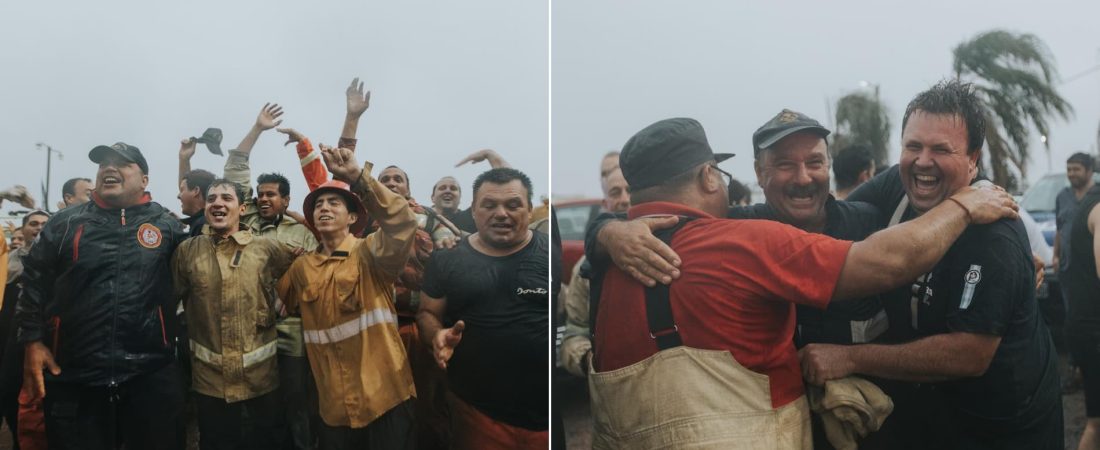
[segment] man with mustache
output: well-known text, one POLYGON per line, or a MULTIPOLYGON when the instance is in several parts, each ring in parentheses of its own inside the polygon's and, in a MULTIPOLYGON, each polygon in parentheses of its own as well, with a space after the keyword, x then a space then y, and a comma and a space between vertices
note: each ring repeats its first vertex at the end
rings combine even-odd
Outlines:
POLYGON ((183 301, 189 326, 192 381, 199 421, 200 445, 203 449, 277 448, 278 435, 276 428, 282 410, 276 390, 279 386, 275 321, 275 284, 293 261, 294 251, 275 240, 255 235, 246 227, 241 227, 240 217, 244 209, 244 189, 231 181, 220 179, 211 181, 206 200, 207 232, 183 242, 172 257, 176 297, 183 301))
POLYGON ((483 173, 474 181, 472 214, 479 230, 450 249, 436 250, 429 261, 422 286, 423 297, 417 319, 424 344, 431 347, 436 361, 447 373, 450 390, 452 449, 532 449, 548 447, 548 385, 546 377, 550 370, 548 354, 549 296, 549 236, 528 229, 531 206, 531 181, 519 170, 501 167, 483 173))
MULTIPOLYGON (((855 373, 912 383, 931 396, 942 396, 947 404, 918 412, 906 427, 914 427, 907 444, 917 448, 1058 449, 1063 448, 1062 408, 1056 357, 1048 329, 1039 315, 1035 298, 1034 269, 1026 232, 1019 220, 1005 220, 969 228, 932 270, 911 283, 884 296, 892 332, 901 329, 909 338, 904 343, 843 346, 812 344, 801 350, 801 362, 806 378, 815 385, 855 373)), ((971 85, 949 79, 916 96, 908 105, 902 123, 902 151, 900 164, 860 187, 848 198, 872 200, 891 225, 921 218, 930 210, 947 202, 953 192, 971 185, 977 175, 985 133, 985 112, 971 85)))
POLYGON ((123 143, 93 148, 88 157, 99 165, 93 201, 59 211, 43 230, 24 265, 24 292, 16 311, 20 342, 25 345, 24 384, 31 389, 32 401, 45 397, 44 410, 50 449, 114 449, 120 444, 137 449, 181 449, 184 441, 182 415, 184 394, 174 356, 176 329, 173 313, 176 307, 170 263, 172 252, 187 236, 169 211, 151 200, 146 190, 149 166, 138 148, 123 143))
MULTIPOLYGON (((600 297, 593 297, 595 358, 589 380, 596 431, 593 442, 600 448, 645 448, 671 444, 715 448, 809 448, 809 414, 792 339, 794 331, 794 302, 823 308, 834 301, 863 297, 898 285, 933 264, 970 223, 984 223, 1015 214, 1012 199, 1003 191, 966 188, 955 195, 950 203, 905 228, 880 232, 861 242, 838 240, 769 221, 718 219, 729 212, 729 177, 717 164, 733 155, 712 153, 700 124, 690 118, 660 120, 639 132, 626 143, 620 161, 632 190, 630 218, 678 224, 660 239, 684 256, 678 279, 668 286, 638 283, 624 270, 610 266, 603 280, 600 297)), ((814 143, 822 138, 823 128, 791 111, 784 111, 753 135, 758 152, 802 131, 801 138, 814 143)), ((790 192, 797 200, 818 195, 805 187, 790 192)), ((607 258, 590 252, 594 265, 608 264, 607 258)), ((813 201, 795 202, 794 209, 813 209, 813 201)))

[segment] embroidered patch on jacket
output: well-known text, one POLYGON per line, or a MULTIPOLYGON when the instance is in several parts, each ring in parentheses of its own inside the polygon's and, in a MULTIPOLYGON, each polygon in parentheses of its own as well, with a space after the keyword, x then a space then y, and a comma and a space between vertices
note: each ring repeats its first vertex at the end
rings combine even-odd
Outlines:
POLYGON ((151 249, 159 247, 162 241, 162 235, 160 229, 151 224, 147 223, 140 226, 137 232, 137 240, 142 246, 151 249))

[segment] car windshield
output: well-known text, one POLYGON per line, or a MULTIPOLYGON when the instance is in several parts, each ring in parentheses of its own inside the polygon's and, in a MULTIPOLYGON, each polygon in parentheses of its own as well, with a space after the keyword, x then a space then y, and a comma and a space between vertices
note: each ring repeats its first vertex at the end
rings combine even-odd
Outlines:
POLYGON ((1025 193, 1020 204, 1022 208, 1030 213, 1039 212, 1053 212, 1055 208, 1055 200, 1059 192, 1070 184, 1064 174, 1052 174, 1043 177, 1025 193))

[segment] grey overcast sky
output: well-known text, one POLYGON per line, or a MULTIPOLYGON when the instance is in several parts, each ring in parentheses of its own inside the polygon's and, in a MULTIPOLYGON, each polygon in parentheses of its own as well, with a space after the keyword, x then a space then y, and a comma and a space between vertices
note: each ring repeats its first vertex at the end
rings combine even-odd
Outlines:
MULTIPOLYGON (((465 2, 433 1, 372 2, 356 1, 222 1, 156 2, 127 0, 104 2, 12 2, 0 14, 0 122, 3 185, 25 184, 41 203, 40 185, 45 176, 45 152, 36 150, 35 142, 45 142, 64 153, 64 160, 53 162, 51 204, 59 200, 61 183, 73 176, 95 177, 96 166, 86 158, 92 146, 123 141, 142 149, 150 165, 150 187, 154 200, 178 212, 176 179, 179 141, 214 126, 224 129, 223 149, 235 148, 266 101, 284 106, 283 126, 296 128, 317 142, 335 145, 344 116, 344 91, 353 77, 360 77, 373 96, 360 125, 358 157, 376 163, 375 176, 385 165, 396 164, 409 172, 413 197, 428 204, 432 184, 443 175, 457 176, 463 188, 462 205, 469 205, 473 178, 490 167, 486 163, 454 169, 454 164, 473 151, 491 147, 533 179, 535 199, 548 193, 548 7, 546 1, 481 0, 465 2)), ((282 171, 292 181, 292 209, 299 210, 306 191, 293 146, 283 148, 284 136, 272 130, 262 135, 252 154, 253 177, 268 171, 282 171)), ((220 174, 224 160, 200 147, 192 165, 220 174)))
MULTIPOLYGON (((722 166, 738 178, 756 185, 752 167, 751 132, 784 108, 796 109, 829 124, 827 104, 860 87, 860 80, 879 85, 894 126, 890 162, 898 162, 901 116, 912 96, 951 74, 952 49, 959 43, 992 28, 1037 34, 1052 51, 1063 80, 1100 63, 1100 3, 1093 1, 1025 1, 973 2, 952 0, 908 1, 784 1, 780 2, 612 0, 555 0, 552 5, 552 94, 553 182, 555 199, 573 195, 600 196, 597 165, 604 152, 619 149, 632 134, 656 120, 683 115, 701 120, 714 150, 739 154, 722 166)), ((1077 111, 1069 122, 1053 122, 1050 157, 1054 171, 1064 171, 1064 161, 1072 152, 1095 149, 1100 112, 1100 71, 1061 85, 1059 89, 1077 111)), ((1048 159, 1035 136, 1030 174, 1032 180, 1048 172, 1048 159)))

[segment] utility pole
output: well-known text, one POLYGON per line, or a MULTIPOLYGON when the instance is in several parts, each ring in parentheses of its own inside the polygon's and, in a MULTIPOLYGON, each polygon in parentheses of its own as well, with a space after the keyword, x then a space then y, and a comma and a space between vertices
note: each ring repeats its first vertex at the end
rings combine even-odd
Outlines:
POLYGON ((52 160, 52 156, 55 152, 59 160, 63 159, 63 154, 59 151, 55 150, 50 146, 44 143, 40 142, 35 145, 40 150, 44 148, 47 154, 47 159, 46 182, 43 191, 44 201, 43 206, 46 211, 50 213, 50 205, 49 196, 52 160))

